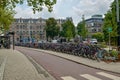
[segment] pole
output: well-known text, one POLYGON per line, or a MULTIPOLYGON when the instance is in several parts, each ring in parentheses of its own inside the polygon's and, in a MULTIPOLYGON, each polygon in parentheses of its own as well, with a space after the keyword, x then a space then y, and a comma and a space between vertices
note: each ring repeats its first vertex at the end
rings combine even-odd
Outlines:
POLYGON ((28 28, 29 26, 28 30, 29 28, 29 43, 31 43, 31 28, 30 30, 31 24, 31 18, 28 23, 28 28))
POLYGON ((116 9, 117 13, 116 11, 117 18, 117 22, 119 22, 119 4, 118 0, 116 0, 116 9))
POLYGON ((109 34, 109 53, 110 51, 110 46, 111 48, 110 40, 111 42, 110 37, 110 31, 109 34))
POLYGON ((120 27, 119 22, 120 24, 119 19, 119 2, 120 1, 116 0, 116 10, 117 22, 117 27, 118 25, 117 30, 118 36, 117 37, 117 41, 118 51, 120 51, 120 27))
POLYGON ((15 49, 15 45, 14 36, 14 32, 13 34, 13 50, 15 49))

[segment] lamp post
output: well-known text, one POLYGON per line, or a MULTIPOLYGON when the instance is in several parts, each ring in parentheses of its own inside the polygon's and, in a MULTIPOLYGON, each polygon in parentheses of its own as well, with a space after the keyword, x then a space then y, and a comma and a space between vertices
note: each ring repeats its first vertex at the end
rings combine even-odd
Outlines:
POLYGON ((119 14, 119 2, 120 1, 116 0, 116 10, 117 22, 118 27, 117 28, 118 38, 117 36, 118 39, 117 40, 118 52, 120 49, 120 27, 119 14))
POLYGON ((31 43, 31 33, 32 35, 31 30, 31 18, 28 23, 28 27, 29 35, 29 43, 31 43))
POLYGON ((117 13, 116 11, 117 18, 117 22, 119 22, 119 2, 120 1, 116 0, 116 9, 117 13))

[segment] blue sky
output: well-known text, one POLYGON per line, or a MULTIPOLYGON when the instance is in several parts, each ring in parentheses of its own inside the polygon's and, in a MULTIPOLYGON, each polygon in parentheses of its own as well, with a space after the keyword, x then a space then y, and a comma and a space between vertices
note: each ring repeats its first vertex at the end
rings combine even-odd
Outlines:
POLYGON ((57 3, 52 7, 54 7, 52 12, 51 13, 47 11, 47 9, 48 8, 44 7, 43 11, 42 11, 38 13, 38 12, 35 14, 33 14, 33 12, 31 8, 26 6, 26 4, 22 5, 17 5, 16 9, 15 7, 16 13, 15 18, 20 18, 18 17, 27 18, 37 18, 41 17, 46 19, 50 17, 53 17, 57 19, 59 18, 62 19, 60 18, 65 19, 67 17, 72 17, 73 19, 74 24, 77 25, 81 20, 82 15, 85 15, 85 19, 87 19, 91 17, 92 15, 97 14, 101 14, 103 15, 109 10, 110 6, 110 4, 115 0, 57 0, 57 3))

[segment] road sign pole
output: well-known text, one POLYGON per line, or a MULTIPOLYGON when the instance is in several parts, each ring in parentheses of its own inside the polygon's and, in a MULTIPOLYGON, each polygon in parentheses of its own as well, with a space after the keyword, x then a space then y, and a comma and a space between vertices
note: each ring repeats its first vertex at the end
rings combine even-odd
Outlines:
POLYGON ((117 20, 117 27, 118 25, 117 31, 118 35, 117 40, 118 51, 120 51, 120 23, 119 16, 120 18, 119 13, 119 0, 116 0, 116 14, 117 18, 116 16, 117 20))
POLYGON ((109 33, 109 53, 110 51, 111 44, 110 41, 111 43, 110 35, 110 31, 109 33))
POLYGON ((111 45, 111 41, 110 34, 112 31, 112 27, 110 27, 108 28, 109 38, 109 53, 110 51, 111 45))

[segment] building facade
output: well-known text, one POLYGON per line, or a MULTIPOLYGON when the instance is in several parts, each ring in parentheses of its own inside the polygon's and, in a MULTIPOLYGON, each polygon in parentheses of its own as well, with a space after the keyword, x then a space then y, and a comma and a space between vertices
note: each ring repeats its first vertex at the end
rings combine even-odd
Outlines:
MULTIPOLYGON (((30 42, 35 42, 43 40, 46 40, 46 30, 45 32, 46 21, 47 19, 40 18, 36 19, 30 18, 27 19, 23 18, 16 18, 14 22, 12 24, 10 28, 10 31, 14 31, 15 33, 15 41, 16 43, 23 42, 23 43, 30 42)), ((61 30, 61 24, 65 22, 67 19, 68 18, 64 19, 56 19, 57 22, 60 27, 61 30)))
POLYGON ((14 31, 15 33, 15 42, 30 42, 28 41, 35 42, 37 40, 44 40, 47 38, 45 37, 46 33, 44 29, 45 27, 46 22, 45 24, 45 19, 40 18, 38 19, 34 19, 30 18, 28 19, 19 18, 15 19, 15 20, 11 26, 10 31, 14 31))
POLYGON ((93 33, 102 32, 103 20, 104 22, 103 16, 101 15, 94 15, 90 18, 85 20, 87 29, 88 29, 88 31, 92 36, 93 33))

